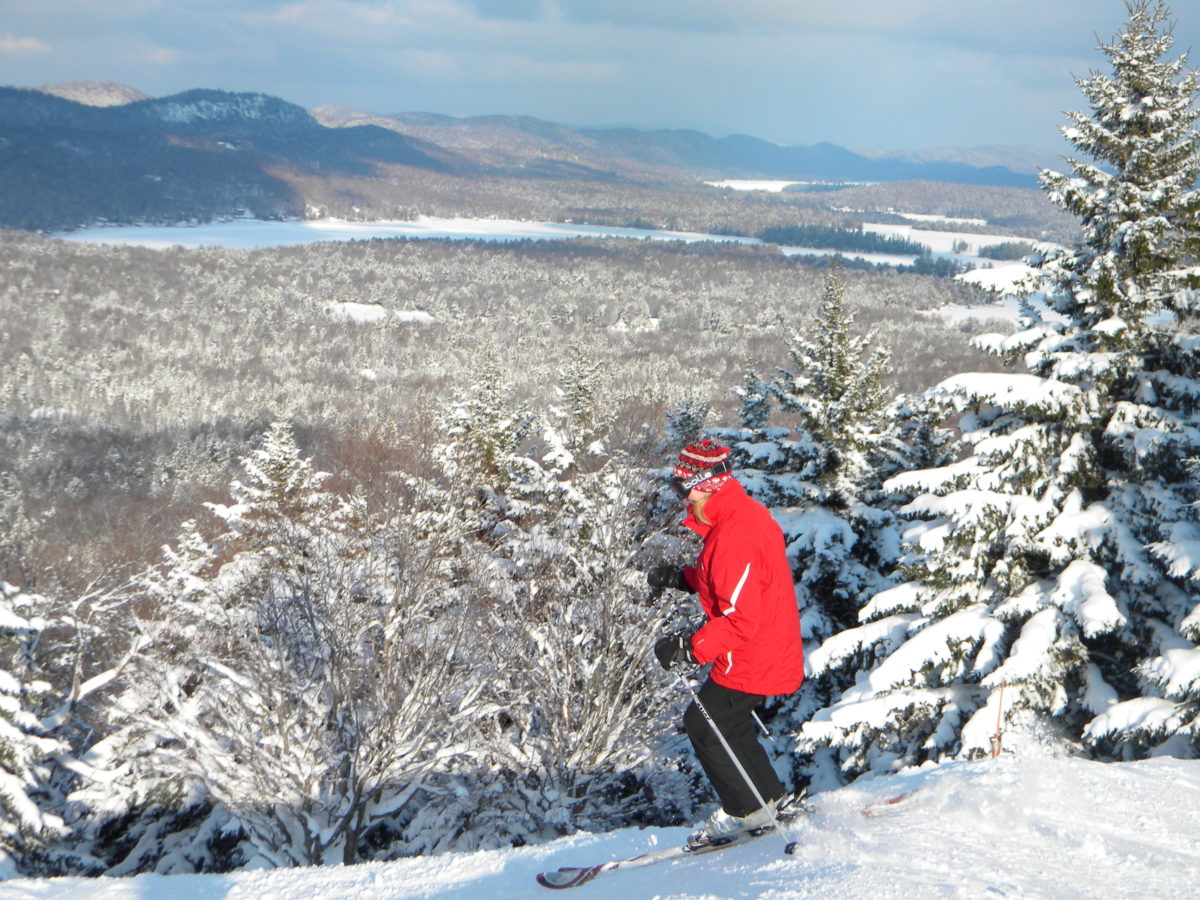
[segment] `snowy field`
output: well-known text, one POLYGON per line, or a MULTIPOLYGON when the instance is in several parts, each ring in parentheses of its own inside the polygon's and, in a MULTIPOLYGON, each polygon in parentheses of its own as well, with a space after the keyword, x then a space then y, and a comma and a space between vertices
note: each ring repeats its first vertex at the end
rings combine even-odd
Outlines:
POLYGON ((986 219, 978 218, 962 218, 931 214, 923 214, 902 212, 896 211, 897 215, 915 222, 929 224, 933 223, 955 225, 986 226, 988 223, 986 219))
MULTIPOLYGON (((813 799, 813 813, 796 829, 800 847, 794 856, 783 855, 784 839, 774 836, 707 856, 605 875, 564 895, 581 899, 766 898, 770 900, 923 898, 1179 898, 1200 896, 1200 762, 1163 759, 1124 764, 1104 764, 1052 756, 1038 744, 992 760, 946 763, 891 777, 868 780, 813 799), (904 801, 887 802, 910 791, 904 801)), ((629 830, 604 835, 579 834, 535 847, 456 854, 347 867, 281 870, 202 876, 142 876, 126 879, 13 880, 0 885, 3 900, 377 900, 408 898, 548 898, 552 893, 533 882, 536 873, 566 865, 584 865, 676 844, 685 838, 686 828, 629 830)))
MULTIPOLYGON (((988 266, 997 265, 997 261, 977 256, 982 247, 1008 242, 1025 242, 1031 244, 1044 244, 1036 239, 1028 238, 947 230, 933 230, 926 227, 919 229, 915 221, 913 225, 897 224, 878 224, 864 223, 864 231, 917 242, 929 248, 933 256, 953 258, 974 266, 988 266)), ((915 218, 914 214, 896 213, 907 218, 915 218)), ((953 220, 937 220, 951 225, 953 220)), ((925 223, 930 225, 930 217, 926 217, 925 223)))
POLYGON ((708 185, 719 188, 726 188, 735 190, 754 191, 781 192, 786 188, 792 185, 804 183, 790 180, 748 180, 730 179, 732 180, 712 181, 704 182, 708 185))

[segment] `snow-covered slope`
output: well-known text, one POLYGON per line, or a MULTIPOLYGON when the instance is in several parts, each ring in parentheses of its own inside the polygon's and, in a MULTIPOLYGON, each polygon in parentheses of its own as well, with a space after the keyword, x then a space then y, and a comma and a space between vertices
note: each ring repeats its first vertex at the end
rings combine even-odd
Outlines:
MULTIPOLYGON (((782 854, 784 840, 772 836, 713 855, 603 876, 566 894, 577 898, 770 898, 774 900, 873 898, 1175 898, 1196 895, 1200 860, 1200 762, 1169 759, 1109 765, 1047 755, 1036 745, 994 760, 951 763, 869 781, 820 796, 811 802, 815 811, 796 835, 802 846, 793 857, 782 854), (912 791, 901 803, 886 801, 912 791), (863 815, 875 803, 875 816, 863 815)), ((600 835, 580 834, 535 847, 420 858, 342 868, 245 872, 219 876, 141 876, 129 879, 18 880, 0 884, 4 900, 337 900, 397 900, 401 898, 548 898, 552 893, 534 884, 535 873, 565 865, 584 865, 682 842, 687 829, 646 829, 600 835)))

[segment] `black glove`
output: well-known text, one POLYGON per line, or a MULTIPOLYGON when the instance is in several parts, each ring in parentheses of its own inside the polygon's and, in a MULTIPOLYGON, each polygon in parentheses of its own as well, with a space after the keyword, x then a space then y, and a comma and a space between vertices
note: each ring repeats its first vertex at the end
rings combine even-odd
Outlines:
POLYGON ((654 646, 655 655, 664 669, 669 671, 674 664, 685 664, 696 665, 696 659, 691 650, 691 635, 685 631, 659 639, 654 646))
POLYGON ((669 588, 691 593, 693 589, 688 584, 684 577, 682 568, 670 565, 659 565, 647 572, 647 582, 651 587, 659 590, 669 588))

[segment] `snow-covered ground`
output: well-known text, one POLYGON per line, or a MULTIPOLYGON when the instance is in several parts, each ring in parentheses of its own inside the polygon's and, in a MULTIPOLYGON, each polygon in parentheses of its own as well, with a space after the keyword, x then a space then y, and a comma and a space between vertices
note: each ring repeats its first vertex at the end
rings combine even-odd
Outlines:
POLYGON ((1004 262, 977 268, 956 277, 960 280, 994 292, 1001 295, 1012 295, 1018 290, 1018 286, 1029 281, 1036 273, 1035 269, 1020 262, 1004 262))
MULTIPOLYGON (((351 301, 328 303, 323 309, 332 316, 349 319, 361 323, 374 323, 382 321, 388 317, 389 310, 377 304, 368 304, 351 301)), ((430 313, 420 310, 391 310, 390 314, 399 321, 412 324, 431 324, 436 320, 430 313)))
MULTIPOLYGON (((1039 242, 1029 238, 946 230, 933 230, 905 224, 880 224, 866 223, 863 227, 864 231, 891 237, 897 237, 916 242, 928 247, 934 256, 950 256, 973 265, 992 265, 995 261, 977 256, 982 247, 1009 242, 1023 241, 1032 244, 1039 242)), ((912 214, 899 214, 914 219, 912 214)))
MULTIPOLYGON (((880 898, 1179 898, 1200 895, 1200 762, 1166 759, 1123 764, 1102 764, 1054 755, 1035 743, 994 760, 950 763, 868 781, 818 796, 794 836, 801 844, 795 856, 783 855, 784 839, 774 836, 707 856, 606 875, 567 894, 579 898, 769 898, 773 900, 880 898), (886 801, 909 792, 907 799, 892 805, 886 801)), ((546 898, 551 894, 533 881, 536 873, 566 865, 584 865, 676 844, 685 838, 686 828, 579 834, 534 847, 454 854, 348 867, 250 872, 203 876, 142 876, 126 879, 13 880, 0 885, 3 900, 396 900, 400 898, 546 898)))
POLYGON ((986 219, 978 218, 969 218, 951 217, 940 215, 911 213, 893 210, 897 215, 915 222, 930 224, 935 223, 954 225, 986 226, 988 223, 986 219))
POLYGON ((713 187, 752 191, 758 190, 772 192, 782 192, 786 187, 804 182, 785 180, 765 180, 732 179, 719 181, 704 182, 713 187))

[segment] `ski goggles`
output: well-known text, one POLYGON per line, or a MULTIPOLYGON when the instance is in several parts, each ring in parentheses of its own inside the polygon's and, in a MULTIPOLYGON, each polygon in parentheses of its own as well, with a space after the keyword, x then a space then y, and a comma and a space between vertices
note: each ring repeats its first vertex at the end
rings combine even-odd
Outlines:
POLYGON ((700 484, 712 478, 732 472, 732 463, 726 459, 715 464, 711 467, 685 477, 674 476, 668 481, 673 492, 681 499, 686 500, 693 489, 700 484))

